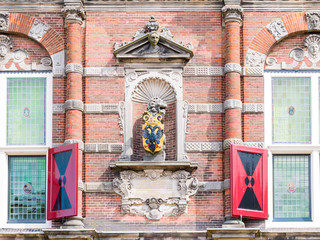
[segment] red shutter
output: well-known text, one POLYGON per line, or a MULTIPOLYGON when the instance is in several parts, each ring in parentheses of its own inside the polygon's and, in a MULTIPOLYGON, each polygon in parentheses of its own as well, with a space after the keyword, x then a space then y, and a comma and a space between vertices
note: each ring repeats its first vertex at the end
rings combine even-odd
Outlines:
POLYGON ((231 216, 241 216, 246 218, 261 219, 268 219, 268 190, 267 181, 268 177, 267 162, 268 157, 267 149, 255 148, 238 145, 231 145, 231 197, 231 216))
POLYGON ((78 143, 73 144, 65 145, 50 149, 49 148, 48 165, 48 180, 47 211, 47 220, 56 219, 64 217, 68 217, 77 215, 78 207, 78 143))

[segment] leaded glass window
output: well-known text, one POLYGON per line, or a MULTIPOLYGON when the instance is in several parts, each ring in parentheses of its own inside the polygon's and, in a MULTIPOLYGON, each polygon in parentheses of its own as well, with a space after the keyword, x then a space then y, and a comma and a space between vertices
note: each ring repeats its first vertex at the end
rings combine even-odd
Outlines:
POLYGON ((46 78, 8 78, 7 83, 7 145, 44 145, 46 132, 45 133, 46 111, 46 78))
POLYGON ((273 216, 275 221, 302 221, 311 220, 311 211, 310 188, 310 155, 273 155, 273 193, 274 191, 273 202, 274 206, 273 211, 273 216))
POLYGON ((46 188, 46 156, 9 156, 9 207, 8 222, 45 222, 46 218, 46 196, 45 192, 46 188))
POLYGON ((272 77, 272 124, 273 132, 272 139, 273 143, 311 143, 311 117, 310 110, 311 106, 310 99, 311 86, 309 77, 272 77))

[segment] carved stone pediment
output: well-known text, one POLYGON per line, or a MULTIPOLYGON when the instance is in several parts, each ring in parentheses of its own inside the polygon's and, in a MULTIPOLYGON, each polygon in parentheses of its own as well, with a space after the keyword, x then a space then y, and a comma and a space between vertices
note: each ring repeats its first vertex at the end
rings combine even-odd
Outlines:
POLYGON ((193 57, 193 53, 191 49, 192 45, 189 43, 185 45, 181 42, 179 43, 173 40, 173 37, 169 29, 164 28, 160 33, 158 30, 159 25, 152 16, 150 20, 146 25, 146 29, 139 29, 136 33, 133 40, 129 42, 115 43, 114 49, 115 47, 114 55, 119 59, 123 61, 130 62, 142 62, 146 61, 151 62, 166 62, 170 61, 181 62, 185 62, 193 57))
POLYGON ((135 171, 129 170, 120 172, 120 178, 113 179, 113 188, 116 193, 122 196, 122 200, 121 209, 123 214, 130 214, 145 215, 148 219, 155 220, 159 220, 164 216, 182 214, 187 212, 187 206, 190 196, 196 194, 198 187, 198 181, 195 177, 191 177, 189 172, 181 170, 173 172, 160 169, 147 169, 143 171, 135 171))

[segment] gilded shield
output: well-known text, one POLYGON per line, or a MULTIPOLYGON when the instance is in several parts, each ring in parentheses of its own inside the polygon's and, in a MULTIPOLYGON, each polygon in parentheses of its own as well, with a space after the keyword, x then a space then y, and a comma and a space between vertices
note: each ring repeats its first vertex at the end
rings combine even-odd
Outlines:
POLYGON ((143 119, 145 122, 142 127, 143 146, 145 150, 153 154, 157 153, 163 149, 164 133, 164 126, 163 122, 164 114, 160 112, 154 115, 153 115, 148 112, 144 112, 143 117, 143 119))

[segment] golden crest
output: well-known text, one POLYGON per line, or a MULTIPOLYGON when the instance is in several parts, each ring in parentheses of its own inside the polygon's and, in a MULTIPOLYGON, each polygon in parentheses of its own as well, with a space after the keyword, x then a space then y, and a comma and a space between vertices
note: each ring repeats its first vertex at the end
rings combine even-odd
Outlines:
POLYGON ((143 146, 145 150, 153 154, 157 153, 163 149, 164 133, 164 123, 163 125, 164 114, 160 112, 154 115, 153 115, 148 112, 144 112, 143 117, 143 119, 145 122, 142 127, 142 132, 143 146))

